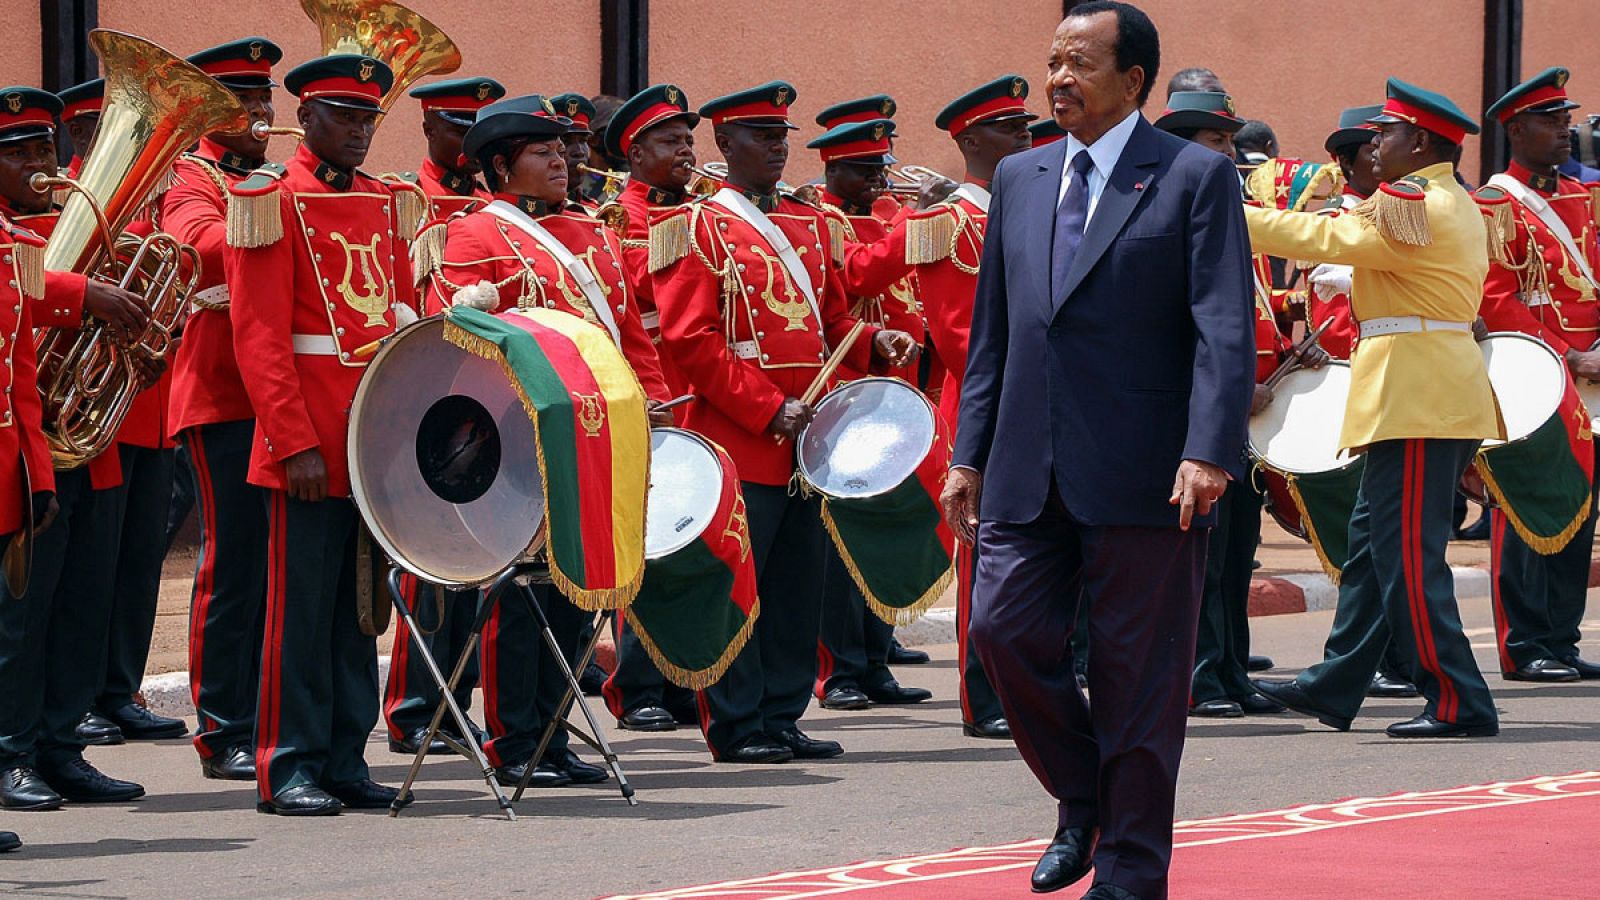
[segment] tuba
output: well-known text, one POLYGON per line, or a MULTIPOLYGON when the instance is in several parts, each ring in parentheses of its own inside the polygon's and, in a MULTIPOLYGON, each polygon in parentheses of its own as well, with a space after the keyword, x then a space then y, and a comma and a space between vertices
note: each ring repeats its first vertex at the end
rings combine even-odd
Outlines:
POLYGON ((461 52, 443 31, 409 8, 388 0, 300 0, 304 13, 318 26, 323 54, 358 53, 383 61, 393 72, 395 83, 379 103, 385 112, 415 82, 431 74, 445 74, 456 71, 462 63, 461 52))
POLYGON ((196 68, 144 39, 115 31, 95 30, 88 37, 106 72, 105 102, 95 143, 77 179, 36 175, 31 183, 37 190, 64 187, 71 193, 45 248, 44 269, 51 271, 71 271, 107 280, 142 297, 150 314, 149 326, 136 342, 126 347, 115 344, 98 322, 78 330, 42 329, 37 336, 38 384, 42 396, 46 439, 57 467, 73 469, 109 447, 140 388, 130 354, 161 360, 185 314, 189 295, 199 276, 199 254, 160 230, 141 240, 121 233, 162 188, 177 157, 204 134, 217 131, 235 133, 247 127, 248 114, 232 92, 196 68))

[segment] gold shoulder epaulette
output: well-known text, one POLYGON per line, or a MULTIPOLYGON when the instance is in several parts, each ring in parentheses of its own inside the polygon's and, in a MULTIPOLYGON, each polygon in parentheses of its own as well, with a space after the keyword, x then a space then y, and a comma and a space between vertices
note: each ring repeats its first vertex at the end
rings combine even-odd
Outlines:
POLYGON ((960 207, 946 201, 906 219, 906 263, 911 265, 935 263, 951 256, 961 221, 960 207))
POLYGON ((1356 208, 1355 213, 1372 222, 1385 239, 1410 246, 1422 247, 1431 244, 1431 233, 1427 216, 1425 198, 1426 180, 1414 175, 1393 182, 1380 185, 1379 190, 1356 208))
POLYGON ((1590 196, 1591 213, 1597 228, 1600 228, 1600 182, 1591 182, 1584 185, 1590 196))
POLYGON ((781 195, 798 202, 817 209, 822 209, 822 201, 818 188, 812 184, 807 184, 788 189, 780 190, 781 195))
POLYGON ((411 255, 414 283, 421 284, 441 264, 444 258, 448 219, 431 221, 418 230, 411 247, 411 255))
POLYGON ((26 297, 41 301, 45 296, 45 283, 44 256, 46 243, 45 239, 24 228, 12 226, 7 222, 6 227, 14 255, 18 289, 26 297))
POLYGON ((241 248, 251 248, 268 246, 283 238, 284 232, 279 193, 280 181, 287 170, 280 164, 269 163, 257 169, 244 179, 230 187, 227 198, 226 235, 228 245, 241 248))
POLYGON ((830 241, 830 254, 834 265, 839 266, 843 264, 844 258, 844 246, 846 239, 852 236, 846 220, 841 212, 834 208, 828 207, 824 209, 830 241))
POLYGON ((1488 255, 1491 262, 1504 263, 1508 258, 1507 245, 1515 238, 1515 214, 1509 193, 1494 185, 1486 185, 1473 192, 1473 196, 1485 218, 1488 255))
POLYGON ((431 210, 431 200, 419 183, 406 177, 409 173, 387 173, 379 177, 395 196, 397 228, 401 236, 410 241, 415 241, 431 210))
POLYGON ((690 232, 695 204, 687 203, 650 225, 647 270, 652 273, 662 270, 688 255, 690 251, 690 232))

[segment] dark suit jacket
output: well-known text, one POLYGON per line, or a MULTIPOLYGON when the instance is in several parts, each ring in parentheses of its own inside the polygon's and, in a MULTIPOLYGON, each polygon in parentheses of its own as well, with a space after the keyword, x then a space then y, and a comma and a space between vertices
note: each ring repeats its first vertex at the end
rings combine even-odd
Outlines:
POLYGON ((1178 510, 1168 502, 1177 468, 1184 458, 1213 463, 1242 479, 1245 426, 1254 384, 1253 287, 1249 246, 1235 167, 1229 158, 1156 130, 1141 117, 1102 193, 1062 289, 1052 293, 1050 281, 1053 232, 1066 140, 1005 158, 995 175, 953 461, 984 473, 981 519, 1013 523, 1031 522, 1043 508, 1052 471, 1067 510, 1085 524, 1174 527, 1178 510))

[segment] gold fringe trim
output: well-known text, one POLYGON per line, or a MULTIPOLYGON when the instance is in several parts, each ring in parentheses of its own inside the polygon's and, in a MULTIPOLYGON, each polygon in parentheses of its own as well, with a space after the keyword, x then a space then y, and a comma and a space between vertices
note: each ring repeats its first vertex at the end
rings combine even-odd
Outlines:
POLYGON ((958 224, 955 217, 943 211, 937 215, 910 218, 906 222, 906 264, 913 265, 934 263, 953 255, 958 224))
POLYGON ((36 299, 44 299, 46 290, 44 265, 45 247, 18 241, 12 246, 15 257, 15 270, 20 291, 26 297, 36 299))
POLYGON ((1357 206, 1353 213, 1373 223, 1379 232, 1385 239, 1402 244, 1421 247, 1430 245, 1432 240, 1424 198, 1419 194, 1414 199, 1398 196, 1381 187, 1377 192, 1357 206))
POLYGON ((1517 512, 1508 502, 1493 473, 1488 459, 1480 452, 1475 461, 1486 487, 1521 539, 1538 554, 1548 556, 1560 552, 1567 545, 1586 522, 1589 516, 1593 495, 1586 496, 1579 510, 1572 520, 1556 535, 1547 537, 1534 534, 1517 512))
POLYGON ((414 241, 431 210, 431 202, 423 187, 408 181, 396 180, 386 182, 391 188, 395 196, 397 228, 401 236, 409 242, 414 241))
POLYGON ((237 248, 255 248, 269 246, 284 238, 284 230, 279 192, 276 188, 261 194, 245 196, 230 192, 228 196, 226 218, 226 237, 228 245, 237 248))
POLYGON ((640 627, 638 617, 632 619, 634 633, 661 674, 674 684, 687 690, 703 690, 720 680, 748 642, 760 613, 760 601, 758 597, 753 604, 749 615, 721 656, 710 666, 701 670, 689 670, 671 663, 645 629, 640 627))
POLYGON ((652 273, 662 270, 687 256, 689 252, 689 224, 688 215, 676 214, 652 224, 649 230, 647 270, 652 273))
POLYGON ((1247 197, 1259 203, 1266 208, 1276 208, 1275 191, 1277 168, 1275 164, 1265 164, 1255 167, 1245 179, 1244 189, 1247 197))
POLYGON ((1484 212, 1488 246, 1488 254, 1490 262, 1504 265, 1509 259, 1509 243, 1515 238, 1515 214, 1509 201, 1495 204, 1480 205, 1480 209, 1484 212))
POLYGON ((1596 226, 1600 228, 1600 182, 1587 185, 1590 197, 1591 209, 1593 219, 1596 226))
POLYGON ((830 241, 830 255, 835 266, 842 266, 844 245, 846 236, 843 222, 832 216, 826 218, 830 241))
POLYGON ((928 609, 942 597, 953 581, 956 568, 952 557, 951 564, 913 604, 904 608, 890 607, 880 601, 872 592, 840 535, 829 510, 829 503, 825 499, 822 504, 822 520, 834 544, 852 579, 861 591, 868 606, 876 616, 886 623, 897 626, 908 625, 920 618, 928 609))
POLYGON ((1342 570, 1331 561, 1324 548, 1313 521, 1297 485, 1297 478, 1291 474, 1285 474, 1284 478, 1286 482, 1292 499, 1300 515, 1302 524, 1306 531, 1308 543, 1312 546, 1325 573, 1336 587, 1340 584, 1342 570))
POLYGON ((444 257, 447 227, 447 222, 440 221, 429 225, 416 234, 411 250, 414 283, 421 284, 442 264, 444 257))

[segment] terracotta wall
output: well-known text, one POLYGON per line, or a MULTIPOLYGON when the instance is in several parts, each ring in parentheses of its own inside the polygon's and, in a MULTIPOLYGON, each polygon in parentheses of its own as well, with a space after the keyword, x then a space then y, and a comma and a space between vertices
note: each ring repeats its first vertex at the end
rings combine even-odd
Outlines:
POLYGON ((40 17, 35 0, 0 0, 0 16, 4 17, 9 44, 5 53, 0 55, 0 85, 38 85, 41 71, 41 44, 40 17))
POLYGON ((1564 66, 1572 72, 1567 88, 1569 95, 1584 108, 1572 112, 1575 121, 1592 114, 1600 114, 1600 59, 1596 55, 1593 41, 1585 37, 1584 26, 1591 26, 1599 7, 1589 4, 1588 10, 1580 12, 1571 0, 1524 0, 1524 18, 1522 59, 1524 77, 1530 77, 1549 66, 1564 66))

